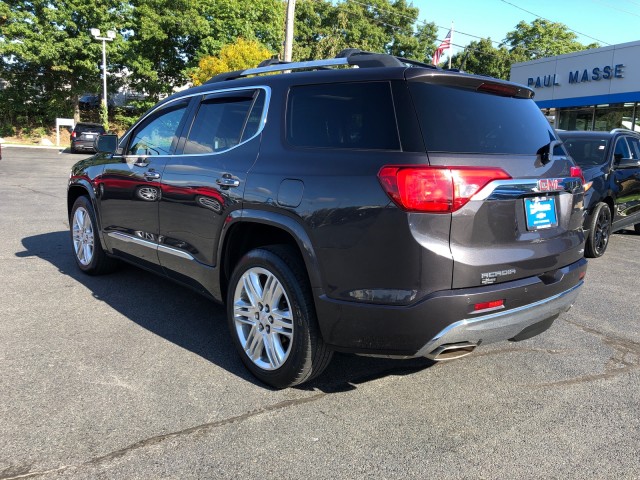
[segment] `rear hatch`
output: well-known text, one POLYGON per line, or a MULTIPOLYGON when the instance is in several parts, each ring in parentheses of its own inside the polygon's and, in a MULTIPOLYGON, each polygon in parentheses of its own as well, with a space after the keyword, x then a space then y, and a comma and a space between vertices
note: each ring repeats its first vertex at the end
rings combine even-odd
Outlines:
MULTIPOLYGON (((582 227, 583 211, 583 192, 580 172, 569 158, 561 156, 549 156, 550 145, 556 138, 554 131, 532 99, 533 93, 525 87, 484 77, 408 69, 407 80, 421 128, 431 167, 442 167, 453 179, 454 201, 448 212, 440 213, 451 215, 450 246, 453 263, 452 289, 499 283, 537 275, 553 281, 556 270, 582 258, 584 243, 582 227), (464 178, 460 184, 456 178, 464 178)), ((410 221, 414 228, 423 223, 410 221)), ((414 232, 415 237, 429 232, 414 232)))
POLYGON ((78 124, 75 129, 76 137, 76 141, 83 141, 92 142, 100 135, 104 134, 105 132, 104 128, 100 125, 78 124))

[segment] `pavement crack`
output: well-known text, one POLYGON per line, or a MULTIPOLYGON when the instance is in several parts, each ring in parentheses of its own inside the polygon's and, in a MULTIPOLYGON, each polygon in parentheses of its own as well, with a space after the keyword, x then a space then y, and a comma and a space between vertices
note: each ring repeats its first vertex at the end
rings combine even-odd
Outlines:
POLYGON ((131 452, 151 446, 157 445, 167 440, 195 434, 201 434, 214 429, 234 423, 238 423, 263 414, 272 412, 317 401, 327 396, 323 391, 311 396, 297 399, 281 401, 281 402, 235 416, 213 422, 203 424, 178 431, 155 436, 139 441, 121 449, 113 451, 105 455, 97 457, 76 465, 70 465, 44 471, 31 472, 29 467, 25 467, 20 470, 5 470, 0 473, 0 480, 14 480, 35 477, 63 471, 95 466, 124 456, 131 452))
POLYGON ((640 344, 631 340, 618 337, 612 336, 600 331, 569 320, 564 319, 566 322, 584 332, 601 338, 603 344, 609 347, 613 350, 613 354, 607 360, 604 366, 604 372, 582 376, 570 379, 554 382, 545 383, 536 385, 536 387, 547 387, 573 385, 592 382, 598 380, 613 378, 639 368, 640 366, 640 344))
POLYGON ((58 199, 63 198, 62 196, 43 191, 34 189, 21 185, 12 185, 22 190, 30 191, 30 192, 38 194, 47 196, 58 199))

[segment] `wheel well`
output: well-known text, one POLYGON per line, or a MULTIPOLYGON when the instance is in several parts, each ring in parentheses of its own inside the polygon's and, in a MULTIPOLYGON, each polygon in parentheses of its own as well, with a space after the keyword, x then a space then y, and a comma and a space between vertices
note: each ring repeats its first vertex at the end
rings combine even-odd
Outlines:
POLYGON ((222 262, 221 280, 220 282, 222 298, 226 298, 228 283, 235 266, 244 255, 251 250, 261 247, 278 244, 291 246, 299 256, 301 261, 304 261, 299 247, 293 236, 288 232, 280 228, 260 223, 242 222, 233 226, 226 236, 221 258, 222 262))
POLYGON ((602 201, 608 205, 611 212, 612 218, 613 220, 614 210, 614 203, 612 198, 611 197, 607 197, 602 200, 602 201))
POLYGON ((68 216, 70 216, 73 206, 75 202, 79 197, 84 196, 88 196, 88 193, 86 189, 80 186, 71 186, 68 191, 67 196, 67 208, 68 216))

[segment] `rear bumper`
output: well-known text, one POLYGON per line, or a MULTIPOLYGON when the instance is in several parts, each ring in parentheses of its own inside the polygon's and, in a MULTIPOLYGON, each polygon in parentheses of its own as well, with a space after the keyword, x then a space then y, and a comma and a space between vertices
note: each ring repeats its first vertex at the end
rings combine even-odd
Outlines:
POLYGON ((355 302, 336 301, 323 296, 318 297, 316 303, 321 331, 325 342, 336 350, 353 353, 409 357, 424 356, 434 358, 442 345, 465 343, 477 345, 506 340, 520 340, 544 331, 557 316, 570 308, 580 291, 587 265, 586 259, 582 259, 560 269, 537 276, 513 281, 479 287, 436 292, 416 303, 406 306, 394 306, 355 302), (493 301, 498 299, 503 300, 505 308, 497 311, 475 313, 474 304, 493 301))
MULTIPOLYGON (((548 320, 553 320, 560 314, 569 310, 575 301, 584 282, 580 281, 577 285, 552 297, 517 308, 458 321, 445 328, 417 352, 416 356, 424 356, 436 360, 438 355, 446 346, 458 344, 467 344, 474 345, 487 344, 505 340, 518 340, 519 334, 528 339, 531 335, 526 335, 527 330, 548 320)), ((547 329, 550 323, 541 327, 536 334, 547 329)))
POLYGON ((76 150, 82 150, 95 151, 94 142, 93 140, 89 141, 78 141, 72 142, 71 147, 76 150))

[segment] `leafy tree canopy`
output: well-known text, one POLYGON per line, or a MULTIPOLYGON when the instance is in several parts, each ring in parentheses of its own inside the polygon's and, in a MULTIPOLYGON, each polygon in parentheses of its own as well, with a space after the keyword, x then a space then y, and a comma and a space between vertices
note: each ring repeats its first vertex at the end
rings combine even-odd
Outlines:
POLYGON ((272 53, 268 49, 258 42, 254 40, 246 40, 239 38, 233 43, 223 46, 217 56, 203 56, 200 60, 197 68, 193 69, 190 75, 194 85, 201 85, 215 75, 226 72, 256 67, 262 61, 271 57, 272 53))
MULTIPOLYGON (((254 66, 265 58, 282 52, 283 44, 286 0, 140 0, 87 2, 83 0, 0 0, 0 76, 9 86, 0 92, 0 126, 17 124, 50 125, 56 116, 79 116, 78 97, 83 93, 101 93, 101 44, 91 36, 90 29, 115 30, 119 35, 107 45, 109 91, 114 92, 119 83, 127 84, 130 90, 148 95, 147 101, 152 102, 186 84, 190 79, 200 82, 218 72, 254 66)), ((345 48, 360 48, 364 50, 388 53, 429 63, 439 35, 435 24, 420 22, 418 9, 408 0, 298 0, 296 6, 293 58, 299 60, 333 57, 345 48)), ((511 63, 576 51, 597 46, 580 44, 573 33, 561 24, 538 19, 530 23, 520 22, 498 48, 488 39, 473 42, 453 58, 453 65, 471 72, 507 78, 511 63)))
MULTIPOLYGON (((54 2, 43 0, 9 0, 0 3, 0 17, 2 24, 0 39, 0 75, 8 84, 0 99, 3 103, 11 105, 11 110, 3 108, 4 114, 14 121, 19 118, 29 117, 44 109, 48 118, 63 114, 70 115, 78 96, 87 91, 98 91, 100 84, 101 44, 92 38, 90 28, 113 29, 122 15, 123 5, 115 0, 105 0, 101 2, 87 3, 81 0, 61 0, 54 2)), ((117 60, 117 53, 112 53, 111 60, 117 60)), ((120 46, 122 38, 112 42, 120 46)))
POLYGON ((561 23, 553 22, 539 18, 528 24, 523 21, 518 23, 513 31, 507 33, 504 43, 510 51, 522 56, 527 60, 532 60, 540 58, 549 57, 569 53, 591 48, 597 48, 598 44, 590 44, 586 46, 577 41, 577 35, 573 32, 569 30, 567 26, 561 23))
POLYGON ((512 56, 505 46, 494 47, 493 43, 490 38, 471 42, 465 47, 463 51, 453 56, 452 61, 452 68, 457 68, 466 72, 476 74, 490 76, 503 79, 508 79, 510 74, 510 68, 512 61, 512 56))
POLYGON ((328 1, 318 0, 301 0, 296 5, 296 17, 293 56, 294 60, 303 60, 332 57, 345 48, 358 48, 369 51, 384 52, 422 61, 428 61, 434 49, 437 29, 434 23, 420 24, 417 28, 419 10, 403 0, 370 0, 366 1, 350 0, 334 4, 328 1))

